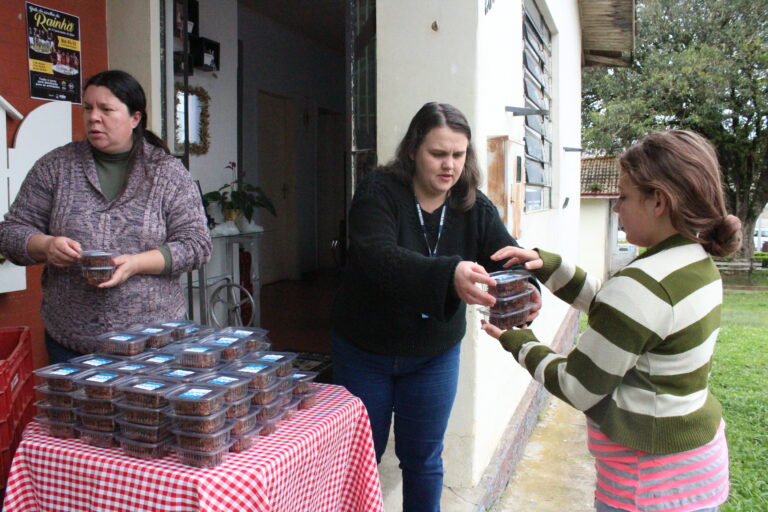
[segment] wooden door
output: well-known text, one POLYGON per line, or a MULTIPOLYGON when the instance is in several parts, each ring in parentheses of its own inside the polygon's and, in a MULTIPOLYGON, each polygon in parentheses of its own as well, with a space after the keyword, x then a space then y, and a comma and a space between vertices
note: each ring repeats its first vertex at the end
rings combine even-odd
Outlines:
POLYGON ((274 203, 277 215, 273 216, 265 211, 261 212, 260 221, 264 229, 260 251, 260 266, 263 285, 286 279, 299 279, 299 275, 297 223, 295 186, 296 176, 296 155, 294 121, 294 105, 291 99, 260 91, 258 97, 258 131, 257 144, 259 181, 266 194, 274 203))

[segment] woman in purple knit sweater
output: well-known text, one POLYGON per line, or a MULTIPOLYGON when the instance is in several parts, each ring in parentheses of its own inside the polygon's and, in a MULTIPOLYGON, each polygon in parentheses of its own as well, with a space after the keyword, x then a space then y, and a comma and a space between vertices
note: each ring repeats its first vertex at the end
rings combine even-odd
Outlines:
POLYGON ((129 73, 110 69, 91 77, 85 85, 83 103, 86 140, 65 145, 50 152, 37 161, 25 180, 0 229, 0 251, 18 265, 44 264, 42 314, 46 332, 46 342, 51 362, 62 361, 79 354, 98 351, 97 336, 107 331, 125 328, 132 324, 182 319, 185 315, 185 301, 179 279, 181 274, 198 267, 210 258, 211 242, 199 192, 189 173, 169 151, 163 141, 146 128, 146 98, 141 86, 129 73), (118 255, 114 257, 115 271, 111 278, 99 284, 90 284, 83 277, 80 264, 83 250, 111 250, 118 255))

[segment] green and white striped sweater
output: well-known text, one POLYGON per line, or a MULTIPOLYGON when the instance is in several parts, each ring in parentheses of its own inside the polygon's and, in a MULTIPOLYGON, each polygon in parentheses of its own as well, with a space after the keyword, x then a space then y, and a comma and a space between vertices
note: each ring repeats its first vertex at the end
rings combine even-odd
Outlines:
POLYGON ((555 254, 539 251, 545 265, 535 274, 556 296, 589 315, 589 325, 567 358, 554 353, 528 329, 508 330, 500 338, 502 345, 540 382, 554 395, 583 411, 600 425, 600 429, 613 441, 648 453, 665 454, 686 451, 705 444, 714 437, 722 416, 720 405, 707 388, 714 347, 720 327, 722 284, 719 273, 711 259, 701 246, 679 235, 675 235, 651 248, 607 281, 604 286, 579 268, 564 262, 555 254))

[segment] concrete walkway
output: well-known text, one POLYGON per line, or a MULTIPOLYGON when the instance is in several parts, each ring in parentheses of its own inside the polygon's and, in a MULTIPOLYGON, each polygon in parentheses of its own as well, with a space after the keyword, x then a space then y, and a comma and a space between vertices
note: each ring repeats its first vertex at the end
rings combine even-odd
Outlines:
MULTIPOLYGON (((556 399, 550 397, 543 409, 538 423, 525 449, 524 454, 503 494, 488 512, 593 512, 593 496, 595 481, 594 463, 586 448, 586 430, 584 414, 556 399)), ((379 468, 386 512, 402 512, 402 486, 396 458, 393 453, 394 440, 391 439, 379 468)), ((483 489, 456 489, 445 486, 443 491, 441 503, 442 512, 473 512, 479 510, 478 504, 481 500, 483 489)))

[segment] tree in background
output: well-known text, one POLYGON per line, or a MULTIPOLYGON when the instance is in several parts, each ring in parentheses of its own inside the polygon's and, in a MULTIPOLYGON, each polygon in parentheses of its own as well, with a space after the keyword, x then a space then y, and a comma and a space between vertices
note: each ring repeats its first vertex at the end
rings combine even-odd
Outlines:
POLYGON ((637 31, 633 66, 626 68, 586 68, 583 79, 583 144, 590 152, 616 154, 649 132, 663 129, 678 128, 696 131, 709 138, 718 149, 730 211, 742 220, 744 233, 742 255, 751 255, 754 249, 752 235, 757 218, 768 201, 768 0, 639 0, 637 6, 637 31))

